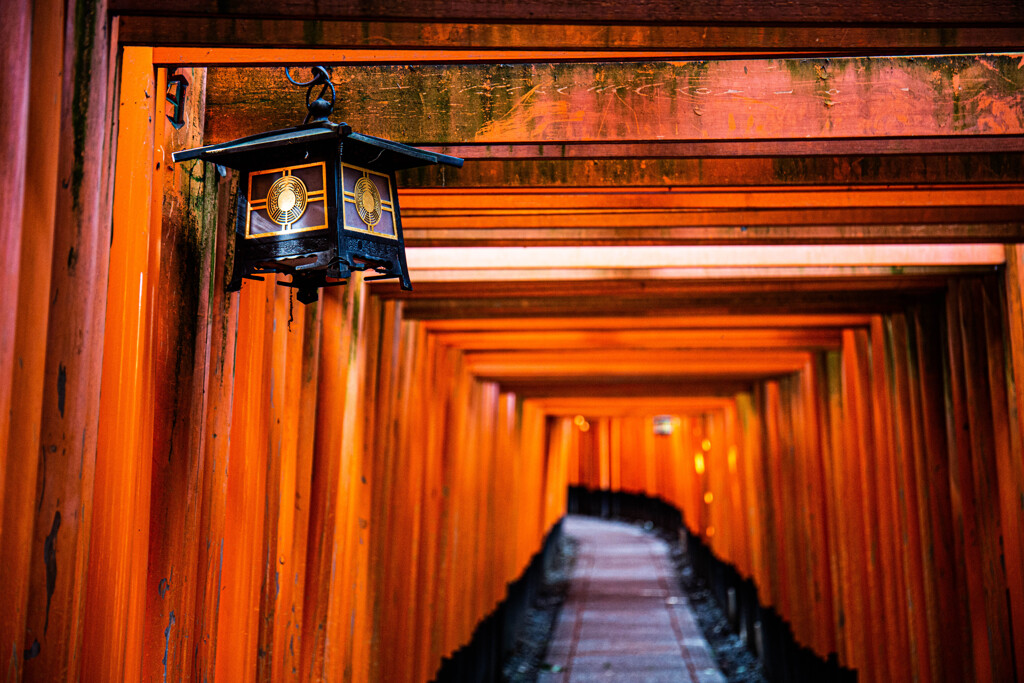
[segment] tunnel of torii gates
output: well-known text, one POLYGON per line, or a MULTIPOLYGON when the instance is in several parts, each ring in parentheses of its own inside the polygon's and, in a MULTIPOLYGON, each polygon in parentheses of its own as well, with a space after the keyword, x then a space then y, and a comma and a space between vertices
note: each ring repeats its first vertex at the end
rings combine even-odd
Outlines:
POLYGON ((427 681, 501 600, 567 510, 567 485, 648 495, 680 509, 688 531, 756 587, 762 601, 790 624, 796 642, 857 671, 861 681, 1024 681, 1024 313, 1024 134, 1024 15, 1018 2, 697 0, 461 2, 249 1, 42 0, 1 4, 0 163, 4 179, 0 248, 0 659, 4 680, 427 681), (413 291, 356 276, 306 307, 270 280, 226 294, 227 234, 236 179, 203 162, 171 163, 171 152, 302 122, 304 92, 286 83, 282 65, 331 64, 339 100, 333 117, 356 130, 467 158, 464 168, 407 172, 399 176, 413 291), (168 79, 185 76, 182 128, 169 121, 168 79), (672 416, 672 435, 654 434, 655 415, 672 416))

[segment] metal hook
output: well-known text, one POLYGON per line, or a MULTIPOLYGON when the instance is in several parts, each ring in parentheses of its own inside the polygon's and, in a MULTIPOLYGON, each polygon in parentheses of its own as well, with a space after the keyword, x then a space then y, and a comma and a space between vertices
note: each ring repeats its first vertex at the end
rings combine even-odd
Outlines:
POLYGON ((307 114, 303 122, 303 126, 310 121, 314 114, 314 108, 318 118, 326 119, 333 109, 336 99, 336 90, 331 80, 329 68, 322 66, 310 67, 312 76, 311 80, 304 82, 296 81, 290 74, 290 67, 285 67, 286 77, 293 85, 307 88, 306 98, 307 114), (312 102, 310 98, 313 90, 317 85, 321 85, 320 92, 312 102), (322 106, 314 107, 315 103, 322 100, 327 103, 326 112, 322 106), (324 97, 329 88, 331 97, 329 103, 324 97))

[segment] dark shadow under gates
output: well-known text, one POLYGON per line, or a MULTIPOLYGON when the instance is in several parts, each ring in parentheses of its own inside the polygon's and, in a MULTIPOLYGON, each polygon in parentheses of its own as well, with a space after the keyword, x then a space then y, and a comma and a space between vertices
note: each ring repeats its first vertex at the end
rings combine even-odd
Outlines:
MULTIPOLYGON (((773 609, 762 605, 754 582, 742 577, 732 565, 717 558, 700 537, 693 534, 684 526, 680 510, 664 501, 644 495, 572 486, 569 495, 569 513, 611 519, 618 519, 652 525, 669 539, 677 539, 681 550, 682 578, 692 602, 703 591, 708 591, 716 604, 704 612, 698 610, 704 631, 714 649, 719 645, 723 650, 727 634, 713 629, 723 612, 730 628, 744 640, 750 651, 758 657, 769 680, 781 683, 805 683, 809 681, 834 681, 838 683, 857 683, 857 672, 840 666, 834 654, 826 660, 796 642, 790 625, 773 609)), ((720 660, 727 674, 732 674, 729 664, 720 660)), ((730 676, 730 681, 746 679, 730 676)))

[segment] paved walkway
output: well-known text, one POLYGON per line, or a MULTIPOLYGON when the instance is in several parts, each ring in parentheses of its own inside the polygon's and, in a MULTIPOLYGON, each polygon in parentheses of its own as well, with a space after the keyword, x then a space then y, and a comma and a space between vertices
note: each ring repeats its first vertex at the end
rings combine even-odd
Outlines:
POLYGON ((725 683, 676 579, 665 542, 628 524, 570 515, 565 521, 564 532, 580 542, 569 591, 545 659, 553 671, 543 671, 538 679, 539 683, 571 683, 597 681, 627 681, 631 683, 725 683))

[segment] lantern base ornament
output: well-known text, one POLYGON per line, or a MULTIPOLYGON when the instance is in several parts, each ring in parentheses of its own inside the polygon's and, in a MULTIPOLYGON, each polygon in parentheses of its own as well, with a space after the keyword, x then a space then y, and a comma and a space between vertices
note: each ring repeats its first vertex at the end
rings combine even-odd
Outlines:
POLYGON ((305 304, 317 301, 319 288, 344 284, 354 271, 373 271, 365 280, 397 278, 404 290, 412 287, 407 269, 395 173, 400 170, 436 164, 461 167, 464 160, 352 131, 348 125, 331 123, 327 118, 334 103, 334 88, 324 67, 315 67, 313 81, 295 84, 307 86, 307 122, 297 127, 267 132, 216 145, 174 152, 174 162, 200 159, 239 171, 234 263, 227 290, 238 291, 244 279, 262 280, 265 274, 289 274, 292 281, 279 284, 297 289, 296 299, 305 304), (319 97, 309 101, 315 85, 322 85, 319 97), (329 87, 331 101, 324 99, 329 87))

